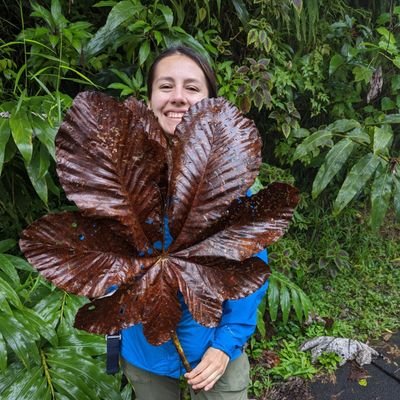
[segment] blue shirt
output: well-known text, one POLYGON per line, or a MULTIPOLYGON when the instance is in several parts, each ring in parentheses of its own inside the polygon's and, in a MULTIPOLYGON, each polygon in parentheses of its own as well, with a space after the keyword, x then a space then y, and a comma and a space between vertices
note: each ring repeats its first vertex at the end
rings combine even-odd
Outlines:
MULTIPOLYGON (((219 349, 226 353, 232 361, 241 355, 245 344, 255 330, 257 317, 257 309, 268 287, 268 280, 256 291, 247 297, 235 300, 226 300, 223 304, 223 311, 220 323, 217 327, 209 328, 196 323, 183 300, 183 296, 179 292, 179 299, 182 311, 182 316, 176 331, 187 359, 193 369, 199 363, 206 350, 210 347, 219 349)), ((178 378, 186 372, 175 347, 171 339, 160 346, 151 345, 146 339, 143 333, 142 323, 122 330, 121 356, 132 365, 156 374, 168 376, 174 378, 178 378)), ((164 247, 168 248, 172 240, 168 227, 168 220, 165 218, 165 239, 164 247)), ((261 251, 256 255, 267 264, 268 260, 267 249, 261 251)), ((252 195, 250 188, 246 194, 249 198, 252 195)), ((159 248, 160 242, 153 246, 159 248)))
MULTIPOLYGON (((223 314, 219 326, 214 328, 208 328, 196 323, 183 300, 183 295, 179 296, 182 309, 182 316, 177 328, 177 334, 187 358, 193 369, 199 363, 204 353, 210 346, 223 351, 233 360, 239 357, 247 340, 253 333, 256 326, 257 308, 267 289, 268 285, 268 280, 254 293, 244 298, 236 300, 226 300, 223 304, 223 314)), ((178 378, 186 372, 174 345, 171 340, 159 346, 154 346, 148 343, 143 333, 142 324, 137 324, 122 331, 122 338, 121 355, 128 362, 140 368, 159 375, 164 375, 174 378, 178 378)), ((263 250, 256 255, 267 263, 267 251, 263 250)))

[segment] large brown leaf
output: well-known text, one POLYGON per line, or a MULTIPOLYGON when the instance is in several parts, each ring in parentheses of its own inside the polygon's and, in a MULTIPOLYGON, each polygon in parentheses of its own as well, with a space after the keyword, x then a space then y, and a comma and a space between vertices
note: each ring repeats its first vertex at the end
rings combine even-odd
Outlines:
POLYGON ((128 103, 129 108, 110 97, 97 92, 83 92, 76 97, 60 128, 56 139, 57 151, 57 171, 68 198, 89 215, 112 217, 117 219, 128 228, 132 241, 138 249, 146 250, 152 241, 161 240, 161 225, 162 203, 160 189, 158 183, 162 180, 166 162, 164 149, 156 141, 150 140, 151 133, 149 129, 155 125, 154 116, 145 109, 132 101, 128 103), (129 112, 133 108, 136 113, 129 112))
POLYGON ((242 115, 238 109, 223 98, 205 99, 191 108, 177 127, 172 146, 172 165, 170 176, 168 217, 170 221, 170 228, 172 235, 176 240, 172 246, 173 250, 195 243, 204 231, 222 216, 233 200, 243 195, 252 184, 257 175, 261 160, 261 141, 257 130, 253 122, 242 115))
POLYGON ((175 257, 170 260, 175 264, 175 268, 179 282, 179 288, 190 311, 196 321, 201 324, 209 327, 217 326, 222 315, 222 304, 225 299, 236 299, 244 297, 252 293, 264 283, 270 274, 270 271, 262 260, 258 258, 251 258, 243 262, 238 262, 222 260, 201 260, 204 262, 175 257))
POLYGON ((92 332, 103 334, 114 332, 137 323, 143 323, 144 332, 148 341, 152 344, 158 345, 169 339, 171 334, 175 329, 181 315, 181 310, 177 298, 178 290, 182 293, 190 311, 197 322, 208 327, 217 326, 222 314, 223 301, 228 298, 235 299, 249 295, 262 285, 271 273, 263 261, 257 258, 252 258, 244 262, 220 261, 216 263, 198 263, 171 256, 167 259, 160 258, 151 268, 145 270, 142 276, 136 275, 135 279, 128 284, 124 285, 112 296, 95 300, 78 311, 75 323, 76 327, 92 332))
POLYGON ((220 220, 205 233, 208 237, 199 243, 176 253, 180 257, 221 257, 239 261, 244 260, 278 240, 284 233, 292 217, 295 208, 299 200, 298 190, 288 184, 276 182, 251 197, 242 198, 235 200, 220 220))
POLYGON ((115 222, 106 220, 97 220, 85 217, 78 213, 49 214, 36 221, 21 234, 20 246, 28 260, 43 276, 57 286, 70 292, 92 298, 102 296, 114 285, 120 285, 138 275, 142 275, 155 261, 155 257, 139 257, 137 251, 127 242, 122 237, 115 234, 116 229, 115 222))
POLYGON ((171 335, 180 319, 181 311, 177 297, 178 289, 177 283, 166 264, 169 262, 160 260, 141 277, 123 286, 112 296, 96 300, 80 309, 76 317, 75 326, 88 331, 101 334, 113 333, 137 323, 143 323, 143 328, 147 339, 151 344, 158 345, 170 339, 171 335))
POLYGON ((284 233, 298 200, 297 190, 285 184, 275 184, 250 199, 240 198, 255 179, 260 161, 261 142, 254 124, 224 99, 206 99, 192 107, 178 126, 175 134, 167 140, 162 133, 153 114, 141 103, 131 99, 122 103, 100 93, 83 93, 77 97, 57 136, 57 160, 60 179, 69 198, 76 202, 82 213, 51 214, 38 220, 22 233, 20 247, 28 259, 42 275, 64 290, 94 298, 101 296, 82 308, 77 314, 75 326, 96 333, 112 333, 134 324, 142 323, 146 338, 153 344, 161 344, 170 338, 182 315, 177 295, 180 291, 195 320, 206 326, 216 326, 219 322, 225 300, 243 298, 258 289, 268 277, 270 271, 260 259, 250 257, 264 246, 275 241, 284 233), (164 215, 176 240, 166 249, 170 241, 164 215), (109 296, 109 288, 117 288, 116 292, 109 296))

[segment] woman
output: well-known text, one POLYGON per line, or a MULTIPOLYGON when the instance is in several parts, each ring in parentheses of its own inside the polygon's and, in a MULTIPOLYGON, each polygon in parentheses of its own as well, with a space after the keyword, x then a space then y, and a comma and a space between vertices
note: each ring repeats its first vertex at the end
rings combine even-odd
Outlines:
MULTIPOLYGON (((247 357, 243 350, 246 342, 255 329, 257 306, 266 292, 267 283, 253 294, 243 299, 226 301, 220 325, 215 328, 209 328, 199 325, 192 317, 181 297, 180 301, 183 313, 177 328, 177 333, 187 358, 193 369, 190 373, 186 373, 175 348, 171 341, 159 346, 151 346, 144 337, 141 325, 135 325, 123 331, 121 353, 124 372, 133 385, 138 400, 179 400, 179 376, 184 375, 190 386, 192 399, 195 391, 202 391, 195 396, 196 400, 222 399, 237 400, 247 399, 247 388, 249 380, 249 365, 247 357)), ((149 106, 157 117, 161 126, 166 133, 173 134, 184 113, 195 103, 206 97, 217 97, 217 87, 214 72, 205 59, 191 49, 181 46, 166 50, 157 57, 150 69, 147 83, 149 106)), ((256 255, 267 262, 266 250, 256 255)))

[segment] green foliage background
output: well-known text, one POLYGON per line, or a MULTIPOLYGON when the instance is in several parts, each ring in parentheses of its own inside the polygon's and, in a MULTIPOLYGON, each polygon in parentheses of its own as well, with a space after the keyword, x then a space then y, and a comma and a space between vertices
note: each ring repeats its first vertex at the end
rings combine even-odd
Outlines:
MULTIPOLYGON (((277 331, 272 346, 282 339, 286 359, 296 352, 285 339, 327 332, 319 324, 304 328, 314 311, 338 320, 333 333, 366 337, 379 335, 385 329, 398 329, 398 300, 391 294, 399 288, 398 219, 400 215, 399 129, 400 119, 400 8, 395 2, 332 0, 165 0, 80 1, 42 0, 2 2, 3 16, 0 22, 0 398, 8 399, 131 399, 131 386, 121 383, 121 376, 107 376, 104 372, 104 339, 72 329, 72 322, 76 311, 85 300, 60 291, 41 279, 20 254, 17 244, 20 231, 39 216, 71 207, 59 186, 55 172, 54 138, 64 114, 79 91, 90 89, 100 90, 121 98, 131 95, 145 99, 145 77, 154 57, 165 47, 180 43, 194 47, 208 58, 216 70, 220 95, 229 99, 255 120, 264 140, 264 164, 255 186, 259 187, 273 180, 292 182, 301 189, 303 198, 288 236, 270 249, 273 271, 268 296, 259 309, 258 342, 252 341, 251 350, 253 356, 266 345, 271 322, 277 331), (359 281, 369 289, 371 305, 360 302, 359 281), (386 300, 375 294, 383 287, 386 300)), ((294 375, 308 376, 316 370, 302 367, 284 363, 274 374, 282 378, 294 375)), ((253 394, 261 394, 260 386, 254 380, 253 394)))

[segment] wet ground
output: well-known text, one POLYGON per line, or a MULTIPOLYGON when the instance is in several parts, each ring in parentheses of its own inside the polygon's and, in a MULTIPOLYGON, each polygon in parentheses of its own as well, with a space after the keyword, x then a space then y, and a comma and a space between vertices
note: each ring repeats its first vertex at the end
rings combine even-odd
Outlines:
POLYGON ((400 332, 394 335, 387 335, 385 339, 376 344, 371 344, 372 347, 382 354, 380 357, 373 360, 371 364, 360 367, 354 362, 348 362, 343 366, 338 368, 335 374, 330 376, 320 376, 309 382, 296 378, 290 380, 272 389, 264 396, 259 400, 400 400, 400 332))

